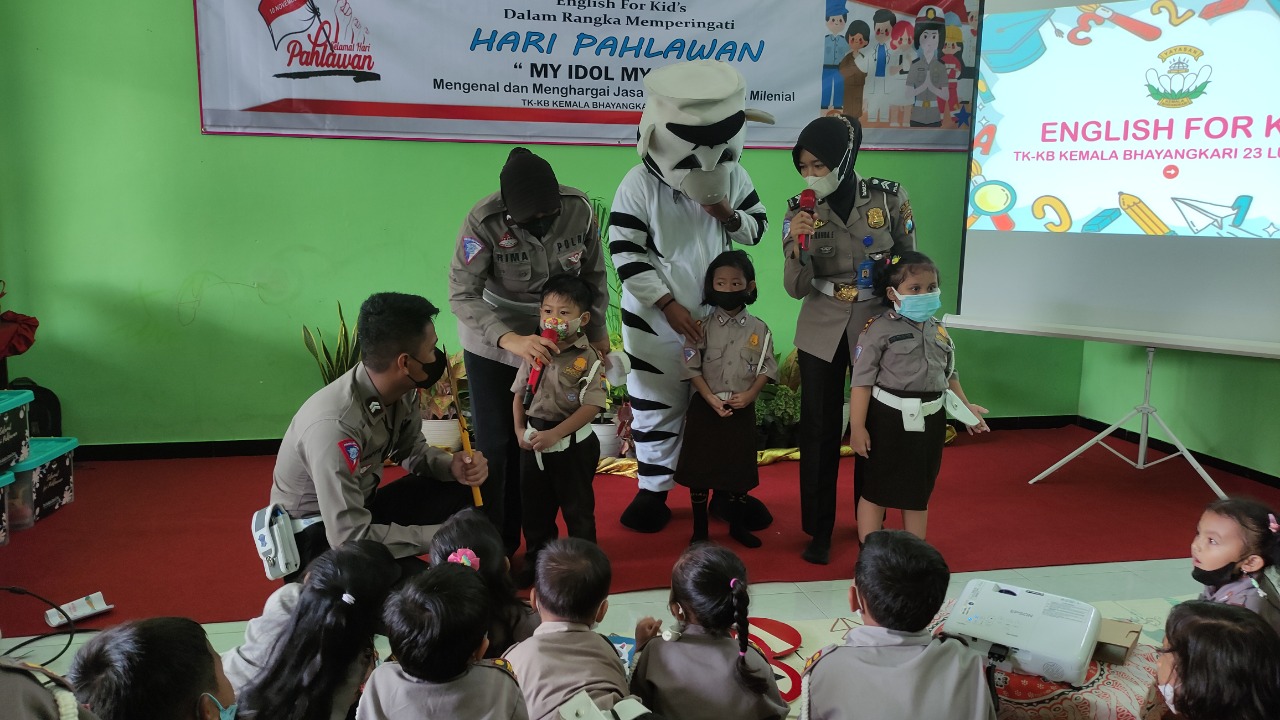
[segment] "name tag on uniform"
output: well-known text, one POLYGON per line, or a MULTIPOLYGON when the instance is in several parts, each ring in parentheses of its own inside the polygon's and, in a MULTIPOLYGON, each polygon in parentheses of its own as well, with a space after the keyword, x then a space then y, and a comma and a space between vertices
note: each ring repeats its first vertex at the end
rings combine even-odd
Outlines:
POLYGON ((892 336, 888 339, 888 343, 891 344, 900 341, 913 339, 914 335, 910 333, 901 334, 892 336))

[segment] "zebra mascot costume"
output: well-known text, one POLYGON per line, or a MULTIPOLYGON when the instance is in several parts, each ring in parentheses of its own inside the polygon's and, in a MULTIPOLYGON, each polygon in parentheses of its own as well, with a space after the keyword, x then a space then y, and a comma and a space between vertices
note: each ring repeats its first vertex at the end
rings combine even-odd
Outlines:
MULTIPOLYGON (((743 76, 728 63, 702 60, 657 68, 645 77, 646 103, 639 125, 637 151, 643 161, 625 176, 616 193, 610 217, 610 250, 622 287, 621 311, 623 346, 633 366, 626 383, 633 410, 632 430, 638 461, 638 494, 621 516, 622 525, 640 532, 659 532, 671 518, 666 499, 680 451, 682 422, 690 399, 690 383, 681 380, 684 340, 672 327, 671 320, 701 319, 704 277, 712 260, 734 243, 757 245, 766 230, 766 211, 739 160, 743 150, 746 120, 773 123, 769 114, 745 109, 746 87, 743 76)), ((750 530, 764 529, 773 520, 762 503, 750 497, 743 516, 750 530)))

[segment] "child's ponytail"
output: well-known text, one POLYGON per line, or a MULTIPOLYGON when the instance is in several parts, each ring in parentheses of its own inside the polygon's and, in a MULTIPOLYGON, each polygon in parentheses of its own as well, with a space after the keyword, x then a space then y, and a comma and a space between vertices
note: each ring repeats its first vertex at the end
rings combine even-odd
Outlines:
POLYGON ((735 617, 735 623, 739 648, 739 654, 736 664, 737 679, 745 688, 758 695, 764 695, 770 689, 766 679, 757 674, 748 664, 747 655, 749 648, 749 594, 744 580, 735 578, 730 581, 730 589, 735 617))

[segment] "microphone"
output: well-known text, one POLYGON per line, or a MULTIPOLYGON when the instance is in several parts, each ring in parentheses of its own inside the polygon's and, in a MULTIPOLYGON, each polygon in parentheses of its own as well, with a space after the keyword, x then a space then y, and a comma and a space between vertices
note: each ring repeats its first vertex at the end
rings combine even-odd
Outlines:
MULTIPOLYGON (((815 192, 811 189, 806 189, 800 194, 799 205, 799 211, 808 213, 811 215, 815 214, 817 200, 815 192)), ((809 234, 802 234, 796 237, 798 244, 801 250, 807 252, 809 248, 809 234)))
MULTIPOLYGON (((527 411, 532 403, 533 395, 539 385, 543 364, 540 360, 535 362, 529 374, 522 399, 523 406, 527 411)), ((557 342, 559 337, 556 330, 549 328, 542 328, 540 336, 553 342, 557 342)))

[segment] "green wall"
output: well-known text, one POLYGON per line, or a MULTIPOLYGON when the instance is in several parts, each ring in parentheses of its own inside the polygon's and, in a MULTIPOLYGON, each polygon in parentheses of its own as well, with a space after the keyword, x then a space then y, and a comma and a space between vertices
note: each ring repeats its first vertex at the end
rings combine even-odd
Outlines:
MULTIPOLYGON (((298 404, 318 386, 318 375, 300 340, 300 325, 335 326, 335 300, 353 315, 364 296, 383 289, 417 292, 445 305, 448 262, 458 227, 473 201, 492 190, 509 146, 470 144, 200 136, 192 11, 190 4, 137 0, 124 11, 109 4, 80 4, 73 23, 54 5, 21 2, 6 10, 10 31, 0 50, 0 276, 9 282, 3 307, 38 316, 42 323, 34 349, 10 362, 10 375, 31 375, 62 397, 66 431, 91 444, 279 438, 298 404)), ((959 331, 959 366, 968 394, 999 416, 1083 414, 1106 420, 1132 406, 1134 349, 1061 340, 959 331)), ((1242 440, 1249 422, 1219 409, 1263 394, 1280 401, 1279 364, 1195 354, 1161 375, 1159 389, 1180 398, 1162 413, 1193 448, 1272 473, 1280 472, 1280 455, 1242 440), (1213 377, 1232 378, 1236 386, 1211 389, 1213 377)), ((858 166, 864 174, 899 180, 911 191, 922 248, 943 267, 944 310, 955 309, 966 158, 956 153, 863 153, 858 166)), ((786 198, 801 187, 786 151, 748 151, 745 162, 770 210, 773 229, 755 252, 763 299, 755 309, 773 328, 780 347, 790 346, 798 304, 781 292, 778 235, 786 198)), ((632 148, 540 147, 564 182, 607 198, 636 159, 632 148)), ((443 342, 456 345, 451 319, 439 323, 443 342)))

